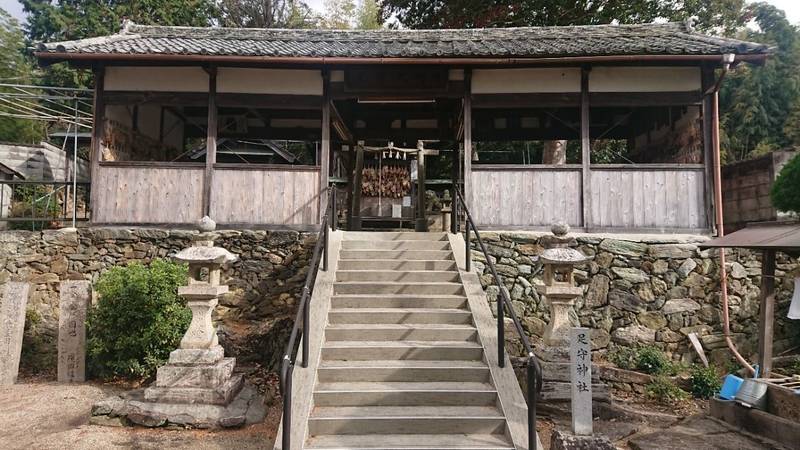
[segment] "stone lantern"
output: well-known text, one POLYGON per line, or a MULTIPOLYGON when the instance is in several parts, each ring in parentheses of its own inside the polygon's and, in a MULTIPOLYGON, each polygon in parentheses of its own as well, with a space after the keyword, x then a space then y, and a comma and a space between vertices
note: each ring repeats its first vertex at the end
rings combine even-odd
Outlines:
POLYGON ((543 278, 544 285, 537 288, 538 292, 547 299, 550 309, 550 320, 545 330, 544 341, 546 345, 558 347, 568 345, 570 325, 569 314, 573 307, 576 299, 582 295, 582 289, 574 284, 574 270, 575 266, 584 264, 590 259, 577 250, 569 246, 574 243, 574 239, 567 236, 570 227, 564 224, 559 224, 552 227, 553 236, 547 236, 541 239, 546 248, 539 257, 544 269, 543 278))

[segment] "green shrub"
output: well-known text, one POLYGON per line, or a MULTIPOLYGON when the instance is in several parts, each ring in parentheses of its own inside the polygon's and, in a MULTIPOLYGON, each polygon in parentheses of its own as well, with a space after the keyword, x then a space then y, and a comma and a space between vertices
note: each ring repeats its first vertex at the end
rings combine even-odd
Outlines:
POLYGON ((800 214, 800 155, 795 157, 784 166, 772 187, 771 192, 771 197, 773 205, 776 209, 783 211, 794 212, 800 214))
POLYGON ((103 378, 136 378, 149 377, 167 360, 169 353, 177 347, 191 320, 191 313, 185 305, 185 301, 177 295, 177 287, 186 283, 188 272, 186 266, 163 260, 155 260, 148 266, 135 262, 125 267, 116 267, 103 274, 98 281, 96 287, 100 297, 97 306, 90 311, 87 324, 88 340, 88 362, 90 373, 103 378))
POLYGON ((620 347, 609 355, 610 361, 619 367, 628 370, 634 370, 655 375, 671 375, 675 373, 676 367, 662 351, 656 347, 652 346, 642 346, 633 348, 627 347, 620 347))
POLYGON ((696 365, 692 367, 690 374, 690 380, 692 395, 697 398, 707 399, 712 397, 718 393, 722 385, 721 380, 714 367, 705 367, 701 365, 696 365))
POLYGON ((645 387, 648 396, 662 403, 669 404, 673 404, 687 399, 689 394, 680 388, 669 378, 660 374, 654 378, 652 382, 645 387))

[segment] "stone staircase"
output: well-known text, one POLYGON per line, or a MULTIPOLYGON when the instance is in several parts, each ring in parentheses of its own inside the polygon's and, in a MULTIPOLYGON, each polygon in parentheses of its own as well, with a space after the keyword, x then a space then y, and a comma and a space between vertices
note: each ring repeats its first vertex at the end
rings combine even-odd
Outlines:
POLYGON ((490 357, 485 353, 496 347, 496 337, 486 338, 493 329, 478 329, 494 322, 476 276, 461 272, 450 240, 455 237, 442 233, 389 233, 341 232, 338 255, 330 281, 326 324, 320 326, 322 335, 311 343, 320 342, 320 353, 314 358, 316 374, 304 378, 313 382, 305 415, 307 421, 303 434, 292 441, 292 448, 327 449, 504 449, 522 448, 528 436, 512 436, 511 431, 523 428, 527 422, 510 427, 505 410, 516 410, 515 421, 520 423, 519 405, 524 403, 512 369, 496 367, 496 354, 490 357), (498 385, 515 393, 505 407, 498 385), (471 305, 469 291, 475 293, 477 287, 479 307, 471 305), (473 276, 472 287, 468 290, 461 276, 473 276), (473 309, 479 309, 487 317, 476 321, 473 309))

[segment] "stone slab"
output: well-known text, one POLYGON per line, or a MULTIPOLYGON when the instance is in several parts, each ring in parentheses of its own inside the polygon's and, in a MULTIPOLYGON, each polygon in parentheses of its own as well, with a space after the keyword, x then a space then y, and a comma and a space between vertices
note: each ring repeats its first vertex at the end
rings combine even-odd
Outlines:
POLYGON ((86 366, 86 317, 91 298, 91 285, 89 281, 64 281, 60 283, 59 313, 58 356, 58 370, 57 381, 62 382, 84 382, 86 378, 85 370, 86 366))
POLYGON ((190 428, 232 428, 262 422, 266 415, 264 400, 254 387, 245 383, 238 393, 227 406, 199 404, 176 404, 152 402, 145 401, 141 390, 128 393, 125 398, 116 396, 105 399, 95 404, 90 423, 96 425, 117 426, 121 424, 154 427, 175 425, 190 428))
POLYGON ((795 422, 764 411, 744 407, 734 402, 712 398, 710 402, 710 415, 727 423, 734 427, 739 428, 759 436, 777 441, 791 448, 795 448, 800 442, 800 423, 795 422))
POLYGON ((145 400, 152 402, 179 404, 228 405, 241 389, 243 384, 243 379, 241 375, 235 375, 227 380, 224 384, 216 388, 163 387, 158 387, 152 386, 145 389, 145 400))
POLYGON ((562 431, 554 431, 551 437, 550 450, 616 450, 617 447, 606 437, 598 435, 594 436, 581 436, 575 435, 562 431))
POLYGON ((182 365, 166 365, 158 368, 157 372, 156 387, 184 387, 207 388, 215 388, 220 386, 226 382, 232 375, 235 364, 235 358, 223 358, 219 363, 210 365, 194 365, 190 366, 182 365))
MULTIPOLYGON (((548 402, 567 402, 571 401, 571 395, 572 385, 568 382, 558 382, 550 381, 542 383, 542 389, 539 398, 543 401, 548 402)), ((592 395, 593 401, 610 401, 610 394, 607 385, 602 383, 592 383, 592 395)))
POLYGON ((224 350, 220 344, 209 349, 178 349, 171 352, 169 357, 168 364, 175 365, 215 364, 222 360, 224 356, 224 350))
POLYGON ((573 327, 570 331, 570 343, 571 367, 570 374, 572 411, 571 412, 573 434, 581 436, 592 436, 592 388, 591 347, 590 332, 588 328, 573 327))
POLYGON ((27 303, 30 291, 30 284, 18 282, 7 282, 4 287, 0 305, 0 386, 7 385, 13 385, 16 381, 18 375, 25 321, 27 303))

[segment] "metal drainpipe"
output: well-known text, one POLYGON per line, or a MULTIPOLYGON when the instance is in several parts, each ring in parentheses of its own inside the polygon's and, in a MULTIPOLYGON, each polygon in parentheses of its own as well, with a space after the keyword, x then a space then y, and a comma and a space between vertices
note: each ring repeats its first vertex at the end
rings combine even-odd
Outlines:
MULTIPOLYGON (((721 180, 721 162, 719 128, 719 90, 724 79, 735 59, 735 55, 726 53, 723 57, 723 70, 711 91, 712 99, 712 111, 716 112, 713 116, 712 133, 714 168, 714 186, 716 223, 719 237, 724 236, 724 229, 721 180)), ((725 249, 721 247, 719 256, 720 264, 720 284, 723 321, 723 331, 726 343, 738 362, 754 376, 755 370, 744 357, 740 354, 731 338, 730 327, 729 304, 727 290, 727 274, 725 254, 725 249)))

